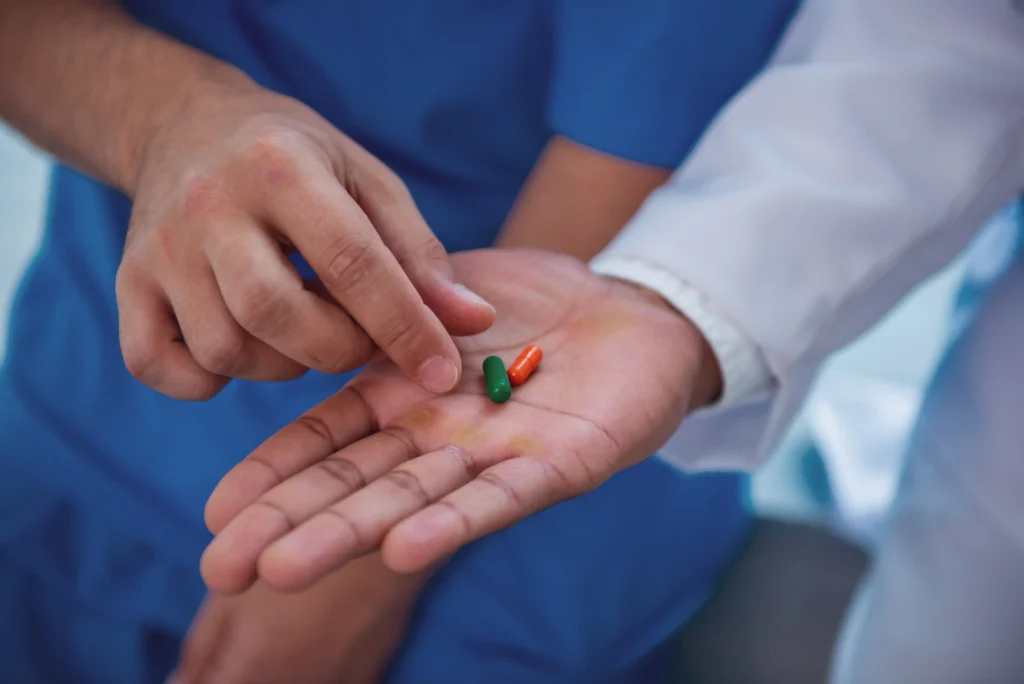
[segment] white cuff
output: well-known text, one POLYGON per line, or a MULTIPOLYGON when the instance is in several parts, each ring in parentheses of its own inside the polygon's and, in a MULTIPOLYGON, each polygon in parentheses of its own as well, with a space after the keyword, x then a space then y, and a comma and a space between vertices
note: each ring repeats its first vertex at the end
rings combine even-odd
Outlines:
POLYGON ((723 394, 713 408, 730 407, 760 398, 775 388, 776 381, 761 350, 753 340, 720 314, 706 296, 679 277, 654 264, 635 258, 616 256, 600 256, 590 264, 591 270, 598 274, 631 282, 656 292, 690 320, 703 334, 717 358, 723 378, 723 394))

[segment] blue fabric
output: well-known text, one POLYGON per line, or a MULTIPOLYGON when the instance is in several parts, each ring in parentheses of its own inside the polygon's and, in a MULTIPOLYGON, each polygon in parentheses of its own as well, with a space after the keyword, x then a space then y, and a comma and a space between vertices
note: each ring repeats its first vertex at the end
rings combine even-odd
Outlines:
POLYGON ((437 684, 483 682, 490 684, 650 684, 664 680, 669 654, 662 648, 711 593, 721 572, 746 542, 749 521, 745 508, 737 503, 743 495, 744 479, 732 473, 685 477, 655 458, 622 473, 596 491, 543 512, 506 531, 481 540, 457 555, 427 590, 409 636, 392 669, 388 684, 437 684))
MULTIPOLYGON (((746 543, 749 519, 739 502, 743 494, 744 478, 730 474, 684 476, 655 458, 621 473, 594 492, 548 510, 462 550, 434 577, 422 596, 407 637, 384 684, 648 684, 662 680, 669 664, 668 639, 709 596, 721 571, 746 543)), ((194 568, 163 557, 162 544, 142 542, 113 532, 73 498, 56 496, 46 484, 15 466, 0 483, 0 670, 2 681, 14 684, 133 684, 161 682, 175 662, 178 642, 204 592, 194 568)))
MULTIPOLYGON (((470 0, 129 0, 125 6, 143 22, 241 67, 263 85, 307 102, 393 168, 406 182, 429 223, 451 252, 490 245, 539 153, 554 131, 615 156, 666 166, 677 165, 717 108, 756 71, 792 12, 796 0, 636 0, 523 0, 505 3, 470 0)), ((267 385, 236 382, 207 404, 178 403, 144 388, 127 374, 119 354, 114 279, 131 207, 126 198, 65 167, 54 171, 46 236, 15 300, 5 365, 0 372, 0 455, 5 465, 0 495, 0 575, 44 590, 25 590, 45 604, 54 601, 87 624, 101 614, 118 625, 180 635, 201 596, 195 564, 208 537, 201 520, 203 502, 221 475, 276 429, 340 387, 347 378, 312 373, 292 383, 267 385)), ((736 476, 725 476, 728 487, 666 476, 662 503, 624 474, 607 486, 621 495, 593 495, 474 547, 445 571, 490 576, 509 560, 500 540, 539 544, 533 555, 545 558, 556 528, 563 539, 549 552, 567 567, 562 581, 585 576, 592 583, 589 597, 537 589, 555 570, 540 563, 510 593, 523 616, 567 639, 589 639, 587 626, 637 625, 630 653, 666 632, 624 619, 618 595, 631 590, 637 572, 657 567, 664 575, 640 585, 676 607, 665 621, 679 623, 707 592, 708 578, 692 568, 719 566, 730 554, 740 533, 705 517, 717 505, 717 518, 743 517, 736 476), (602 528, 628 509, 633 526, 607 538, 602 528), (690 527, 707 532, 680 542, 685 558, 666 546, 674 534, 696 534, 690 527), (581 575, 581 563, 596 553, 609 553, 607 562, 581 575), (582 610, 600 612, 601 620, 583 625, 573 619, 582 610), (708 506, 687 504, 699 491, 709 498, 708 506)), ((510 617, 477 625, 492 641, 528 648, 543 632, 514 631, 510 617)), ((463 611, 458 592, 439 579, 437 611, 463 611)), ((12 655, 41 660, 63 653, 56 637, 50 651, 24 649, 12 655)), ((60 629, 76 630, 76 619, 65 618, 60 629)), ((19 617, 2 610, 0 621, 19 617)))

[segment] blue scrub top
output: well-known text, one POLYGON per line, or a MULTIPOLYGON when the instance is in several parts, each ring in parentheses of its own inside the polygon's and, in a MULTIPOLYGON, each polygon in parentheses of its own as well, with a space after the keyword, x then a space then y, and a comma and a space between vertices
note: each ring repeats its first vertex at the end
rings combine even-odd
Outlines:
MULTIPOLYGON (((715 112, 764 63, 797 0, 348 0, 129 0, 125 5, 140 21, 244 69, 262 85, 302 100, 370 150, 404 179, 429 223, 450 252, 490 245, 543 146, 554 133, 626 159, 667 167, 678 165, 715 112)), ((215 399, 199 405, 175 401, 149 390, 126 373, 119 350, 114 282, 130 212, 128 199, 66 167, 54 171, 46 238, 15 299, 6 364, 0 376, 0 448, 11 474, 19 468, 75 501, 74 513, 58 524, 78 534, 5 541, 5 546, 85 599, 101 598, 107 609, 160 623, 167 611, 144 600, 174 601, 172 591, 149 592, 158 560, 171 560, 191 569, 208 538, 201 519, 204 501, 220 477, 271 433, 338 389, 348 377, 313 373, 287 384, 232 383, 215 399), (148 550, 128 554, 116 539, 137 538, 148 550), (78 540, 54 550, 55 538, 78 540)), ((19 510, 7 492, 0 508, 10 505, 4 524, 12 526, 19 510)))

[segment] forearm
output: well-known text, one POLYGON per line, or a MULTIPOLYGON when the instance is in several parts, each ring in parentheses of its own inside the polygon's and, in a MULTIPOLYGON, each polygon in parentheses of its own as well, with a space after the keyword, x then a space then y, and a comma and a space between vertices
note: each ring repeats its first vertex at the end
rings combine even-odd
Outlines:
POLYGON ((151 30, 134 21, 114 0, 0 0, 0 98, 0 116, 48 152, 130 195, 134 192, 140 161, 153 134, 182 112, 189 102, 207 89, 246 87, 252 82, 237 69, 151 30))
POLYGON ((498 246, 530 247, 565 253, 585 261, 599 253, 619 232, 651 192, 667 180, 670 172, 664 169, 635 163, 607 155, 564 138, 556 137, 548 144, 516 201, 499 237, 498 246))

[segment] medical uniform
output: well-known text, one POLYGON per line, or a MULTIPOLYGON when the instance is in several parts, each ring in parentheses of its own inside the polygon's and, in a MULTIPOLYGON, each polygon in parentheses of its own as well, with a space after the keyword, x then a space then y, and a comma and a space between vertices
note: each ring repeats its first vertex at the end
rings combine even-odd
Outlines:
MULTIPOLYGON (((768 70, 731 103, 669 186, 659 191, 594 265, 595 270, 653 285, 703 326, 722 361, 729 403, 686 422, 663 453, 684 467, 753 467, 770 449, 801 403, 822 359, 873 324, 916 284, 954 258, 987 220, 1024 188, 1024 3, 1000 0, 838 0, 805 57, 768 70)), ((911 444, 908 463, 885 537, 844 632, 833 678, 839 684, 1012 684, 1024 681, 1024 362, 1024 259, 1019 254, 996 284, 984 292, 972 286, 959 301, 974 311, 956 319, 956 340, 929 389, 911 444)))
MULTIPOLYGON (((686 155, 711 117, 767 58, 794 8, 795 0, 641 0, 518 0, 510 3, 469 0, 129 0, 125 6, 140 21, 244 69, 262 85, 306 102, 402 176, 430 225, 451 252, 490 245, 545 143, 553 132, 619 157, 670 168, 686 155)), ((160 682, 175 662, 177 645, 204 593, 196 562, 209 539, 201 518, 204 501, 221 475, 274 431, 338 389, 349 376, 310 375, 282 385, 234 381, 215 399, 199 405, 175 401, 149 390, 127 374, 119 353, 114 281, 131 207, 127 199, 65 166, 53 173, 46 236, 15 300, 0 395, 0 681, 13 684, 160 682)), ((664 664, 664 644, 712 591, 718 577, 744 543, 747 524, 742 475, 683 476, 659 460, 649 460, 578 500, 565 503, 462 550, 429 585, 387 681, 393 684, 490 684, 652 682, 664 664)))

